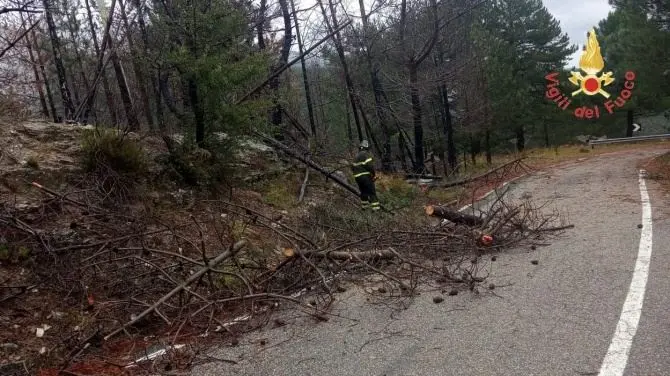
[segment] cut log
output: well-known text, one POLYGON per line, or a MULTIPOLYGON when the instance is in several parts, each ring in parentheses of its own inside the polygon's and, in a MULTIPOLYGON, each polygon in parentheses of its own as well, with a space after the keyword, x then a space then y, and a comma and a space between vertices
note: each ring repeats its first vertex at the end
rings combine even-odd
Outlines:
POLYGON ((480 226, 485 222, 481 218, 471 215, 464 214, 450 209, 444 206, 437 206, 429 205, 425 207, 425 211, 427 215, 440 218, 445 219, 458 224, 464 224, 470 226, 480 226))
POLYGON ((329 251, 317 252, 309 251, 295 252, 291 254, 291 257, 297 257, 301 255, 317 258, 327 258, 335 260, 350 260, 361 261, 384 260, 396 258, 397 254, 391 249, 379 249, 381 250, 363 251, 329 251))

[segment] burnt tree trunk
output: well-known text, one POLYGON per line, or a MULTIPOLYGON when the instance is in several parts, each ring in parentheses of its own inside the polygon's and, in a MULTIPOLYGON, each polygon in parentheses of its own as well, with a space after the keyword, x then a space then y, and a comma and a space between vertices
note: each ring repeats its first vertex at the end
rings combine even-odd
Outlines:
POLYGON ((53 9, 51 7, 49 0, 42 0, 45 11, 45 17, 47 21, 48 31, 50 36, 54 60, 56 67, 58 79, 64 110, 64 119, 71 120, 75 110, 73 104, 65 69, 62 59, 60 41, 56 29, 52 14, 53 9))

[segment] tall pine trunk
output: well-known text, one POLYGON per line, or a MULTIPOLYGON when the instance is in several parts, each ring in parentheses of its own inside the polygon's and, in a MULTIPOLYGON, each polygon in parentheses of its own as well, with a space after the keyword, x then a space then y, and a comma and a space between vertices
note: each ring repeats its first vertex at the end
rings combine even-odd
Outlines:
MULTIPOLYGON (((103 66, 104 52, 104 44, 102 50, 98 43, 96 28, 91 11, 91 6, 95 7, 97 4, 90 4, 95 0, 85 0, 88 21, 92 39, 98 62, 95 72, 100 74, 107 105, 112 125, 117 125, 118 121, 112 93, 107 76, 103 66)), ((95 101, 95 97, 96 87, 94 87, 92 92, 86 102, 83 114, 83 122, 88 122, 88 117, 95 101)), ((113 0, 109 10, 110 14, 108 24, 111 25, 111 16, 113 12, 115 0, 113 0)), ((107 37, 103 36, 103 43, 106 38, 107 37)), ((96 117, 96 121, 101 120, 96 117)))
POLYGON ((39 65, 39 69, 44 83, 46 93, 46 97, 48 102, 51 113, 52 118, 55 123, 59 122, 58 114, 55 105, 51 88, 44 64, 44 59, 40 51, 40 47, 38 43, 38 40, 34 31, 31 31, 33 42, 39 65))
MULTIPOLYGON (((30 38, 27 34, 26 39, 26 47, 28 51, 30 62, 32 67, 33 73, 35 80, 35 88, 38 94, 42 111, 44 118, 49 118, 49 112, 43 88, 42 87, 42 80, 39 73, 38 68, 38 64, 35 58, 30 38)), ((21 14, 21 18, 23 22, 23 17, 21 14)))
MULTIPOLYGON (((307 107, 308 113, 308 117, 312 134, 312 137, 316 137, 317 135, 316 125, 314 117, 312 98, 304 56, 300 59, 303 78, 303 83, 305 91, 305 96, 307 107)), ((303 47, 302 38, 300 32, 298 19, 297 14, 295 8, 294 0, 290 0, 291 9, 295 26, 295 31, 297 39, 299 52, 302 57, 304 51, 303 47)))
POLYGON ((418 81, 417 75, 418 75, 416 64, 409 64, 409 76, 410 94, 412 114, 414 133, 414 149, 415 161, 413 168, 415 173, 421 173, 425 170, 424 159, 423 131, 422 120, 422 114, 421 103, 419 94, 418 81))
MULTIPOLYGON (((162 97, 161 95, 158 77, 160 77, 159 67, 158 69, 157 67, 155 73, 148 69, 147 72, 150 75, 151 87, 154 92, 156 109, 156 120, 160 130, 164 129, 163 111, 162 102, 162 97)), ((149 56, 149 39, 144 17, 145 17, 145 13, 139 0, 133 0, 137 14, 137 19, 141 37, 143 50, 143 56, 148 59, 149 56)))
POLYGON ((45 11, 45 17, 47 21, 48 30, 51 41, 53 56, 56 67, 58 79, 64 111, 64 119, 67 121, 72 119, 75 111, 71 96, 65 68, 63 64, 61 50, 60 40, 57 34, 56 27, 52 14, 53 10, 49 1, 50 0, 42 0, 45 11))
MULTIPOLYGON (((381 130, 384 138, 381 153, 382 171, 387 172, 391 171, 391 163, 392 159, 391 152, 391 137, 388 125, 388 119, 387 115, 390 111, 384 106, 383 97, 383 89, 378 74, 378 70, 375 69, 372 57, 368 46, 366 46, 365 54, 369 72, 375 100, 375 108, 381 130)), ((364 0, 359 0, 359 4, 363 27, 363 35, 362 40, 367 39, 368 23, 368 18, 365 12, 364 0)))
MULTIPOLYGON (((345 83, 352 112, 357 131, 358 138, 359 142, 363 140, 363 135, 357 108, 355 95, 353 85, 344 53, 343 47, 341 43, 340 32, 334 32, 333 40, 343 71, 345 83)), ((329 19, 328 14, 323 4, 323 0, 317 0, 320 7, 329 33, 332 33, 338 26, 336 14, 333 13, 334 9, 332 2, 330 2, 332 22, 329 19)))
POLYGON ((128 35, 128 45, 131 52, 131 60, 135 77, 138 87, 139 94, 143 107, 142 109, 150 129, 154 129, 154 121, 151 110, 151 107, 147 90, 144 70, 140 63, 139 51, 136 49, 132 34, 126 13, 125 7, 122 0, 118 0, 119 2, 121 16, 126 32, 128 35))
MULTIPOLYGON (((116 78, 121 98, 125 111, 128 124, 128 129, 131 131, 139 131, 139 123, 132 101, 127 79, 119 57, 115 48, 113 39, 109 30, 109 25, 107 25, 105 31, 110 53, 110 59, 112 63, 116 78)), ((113 0, 110 6, 108 23, 110 24, 113 19, 113 13, 116 0, 113 0)), ((103 53, 104 51, 104 41, 103 43, 103 53)))
POLYGON ((115 73, 117 79, 117 83, 128 122, 128 127, 130 131, 135 131, 139 130, 139 124, 133 105, 125 73, 122 66, 119 58, 110 38, 110 57, 115 73))
MULTIPOLYGON (((292 35, 291 14, 288 8, 287 0, 278 0, 284 23, 284 37, 279 60, 273 71, 277 70, 287 64, 292 40, 292 35)), ((279 101, 279 94, 280 80, 278 75, 270 81, 269 86, 274 92, 273 101, 274 108, 272 109, 271 116, 271 122, 276 127, 280 127, 283 121, 282 116, 282 109, 281 104, 279 101)))

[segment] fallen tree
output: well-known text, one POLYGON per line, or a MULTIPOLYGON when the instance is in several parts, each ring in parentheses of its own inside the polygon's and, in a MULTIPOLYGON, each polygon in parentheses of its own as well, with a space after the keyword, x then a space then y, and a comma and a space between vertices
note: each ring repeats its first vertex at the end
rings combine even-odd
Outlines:
POLYGON ((360 195, 359 191, 349 183, 343 180, 338 176, 327 170, 315 162, 307 156, 298 153, 282 143, 270 137, 264 135, 260 133, 256 133, 261 139, 276 148, 316 170, 328 178, 331 179, 344 188, 354 194, 358 196, 360 195))
POLYGON ((508 174, 511 171, 518 170, 522 170, 526 171, 530 168, 522 162, 525 157, 522 157, 506 163, 502 165, 495 168, 489 170, 479 175, 473 177, 462 179, 457 181, 444 183, 441 187, 446 188, 464 185, 483 179, 485 179, 491 175, 499 173, 504 176, 508 174))
POLYGON ((445 219, 458 224, 463 224, 471 226, 478 226, 483 224, 484 220, 478 217, 471 215, 461 213, 457 211, 452 210, 445 206, 437 206, 429 205, 425 207, 425 213, 429 216, 445 219))
MULTIPOLYGON (((54 189, 33 183, 48 198, 24 209, 7 201, 0 203, 0 237, 11 244, 10 254, 18 256, 30 249, 34 261, 26 265, 30 273, 12 275, 0 287, 2 306, 13 316, 13 310, 41 309, 29 300, 28 287, 49 284, 49 310, 63 311, 77 305, 91 317, 74 335, 73 341, 45 344, 50 349, 63 350, 68 362, 86 355, 84 344, 93 336, 115 341, 124 332, 132 339, 159 332, 169 336, 171 341, 183 341, 182 328, 190 334, 227 331, 233 337, 251 329, 241 323, 267 322, 275 301, 291 302, 320 320, 348 280, 368 280, 377 285, 372 292, 380 299, 392 297, 402 305, 420 283, 454 284, 450 288, 473 289, 486 280, 492 259, 484 256, 516 245, 544 245, 547 236, 571 227, 561 223, 552 224, 558 217, 555 212, 548 215, 527 201, 513 202, 503 194, 482 209, 481 217, 464 214, 444 205, 425 207, 426 214, 456 222, 463 226, 431 226, 422 213, 412 210, 400 211, 394 216, 377 216, 371 220, 338 196, 305 207, 300 216, 292 217, 271 207, 232 198, 199 200, 187 208, 178 203, 162 202, 169 210, 153 212, 122 205, 111 206, 103 214, 96 209, 105 198, 99 189, 54 189), (493 242, 480 242, 483 233, 491 235, 493 242), (241 240, 246 240, 247 246, 236 251, 241 240), (27 286, 24 290, 14 291, 16 286, 27 286)), ((353 194, 359 194, 354 186, 312 160, 306 152, 293 150, 282 143, 263 136, 263 141, 325 175, 353 194)), ((29 348, 28 341, 19 340, 18 346, 29 348)), ((36 325, 40 322, 21 322, 21 326, 36 325)), ((55 333, 48 338, 60 338, 61 333, 55 333)))

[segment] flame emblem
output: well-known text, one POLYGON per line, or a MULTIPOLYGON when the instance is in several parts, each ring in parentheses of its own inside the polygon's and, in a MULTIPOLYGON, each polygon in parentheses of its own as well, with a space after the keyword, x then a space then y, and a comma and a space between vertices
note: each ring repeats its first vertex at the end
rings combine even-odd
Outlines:
POLYGON ((604 62, 600 51, 600 47, 593 28, 587 34, 587 43, 580 59, 580 69, 586 73, 586 77, 579 72, 572 72, 569 81, 580 88, 572 93, 572 97, 582 92, 588 95, 593 95, 600 94, 607 98, 611 96, 602 88, 610 84, 614 81, 611 72, 604 73, 599 76, 596 75, 604 69, 604 62))

